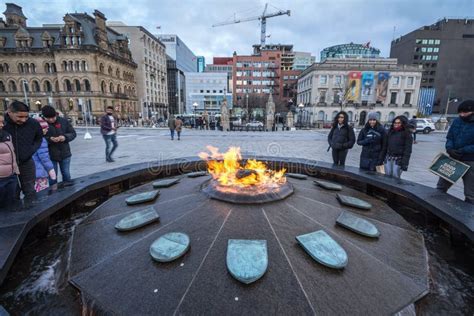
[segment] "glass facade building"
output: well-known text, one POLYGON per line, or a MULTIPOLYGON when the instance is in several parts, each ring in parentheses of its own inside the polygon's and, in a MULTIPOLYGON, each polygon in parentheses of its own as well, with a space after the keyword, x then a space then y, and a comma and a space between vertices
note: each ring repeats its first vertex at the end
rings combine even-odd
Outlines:
POLYGON ((328 58, 378 58, 380 54, 380 50, 372 47, 370 47, 370 42, 365 44, 357 44, 353 43, 337 45, 326 48, 321 51, 320 56, 322 62, 328 58))
POLYGON ((220 114, 220 106, 225 97, 227 100, 227 105, 230 110, 232 107, 232 95, 227 90, 227 73, 214 73, 204 72, 202 73, 185 73, 186 83, 186 113, 191 114, 195 112, 198 114, 202 114, 205 110, 210 115, 220 114), (193 107, 194 102, 198 104, 195 110, 193 107))

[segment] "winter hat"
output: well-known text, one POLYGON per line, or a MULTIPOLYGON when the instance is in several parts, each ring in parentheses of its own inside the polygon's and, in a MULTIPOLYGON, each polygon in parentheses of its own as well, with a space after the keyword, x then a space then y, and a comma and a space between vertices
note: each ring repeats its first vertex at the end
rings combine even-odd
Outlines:
POLYGON ((377 120, 378 118, 378 117, 377 113, 374 112, 370 112, 368 115, 368 120, 372 120, 370 119, 377 120))
POLYGON ((43 117, 48 118, 56 117, 56 110, 51 106, 47 105, 43 107, 41 109, 43 117))
POLYGON ((464 100, 458 107, 458 113, 465 112, 474 112, 474 100, 464 100))
POLYGON ((43 130, 48 128, 48 123, 42 118, 37 118, 36 120, 38 121, 42 129, 43 130))

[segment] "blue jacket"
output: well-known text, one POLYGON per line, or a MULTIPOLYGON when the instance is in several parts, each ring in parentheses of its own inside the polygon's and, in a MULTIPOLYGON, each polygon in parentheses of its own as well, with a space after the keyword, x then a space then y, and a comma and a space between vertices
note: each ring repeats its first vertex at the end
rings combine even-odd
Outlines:
POLYGON ((32 157, 35 163, 36 171, 36 178, 46 178, 49 176, 47 172, 53 169, 53 165, 49 155, 48 146, 48 144, 45 138, 43 138, 40 148, 34 153, 33 157, 32 157))
POLYGON ((474 161, 474 115, 471 115, 469 120, 465 121, 458 117, 453 122, 449 130, 447 135, 446 150, 452 149, 461 151, 462 155, 460 159, 462 161, 474 161))

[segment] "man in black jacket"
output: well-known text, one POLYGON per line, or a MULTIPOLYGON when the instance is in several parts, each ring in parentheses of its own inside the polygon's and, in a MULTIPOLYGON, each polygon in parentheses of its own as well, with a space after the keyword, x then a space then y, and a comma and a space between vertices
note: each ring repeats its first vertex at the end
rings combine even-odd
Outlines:
MULTIPOLYGON (((70 182, 71 178, 70 173, 71 152, 69 143, 76 138, 76 133, 74 129, 68 121, 68 120, 58 116, 56 110, 51 106, 47 105, 42 108, 42 115, 48 123, 49 128, 45 137, 48 142, 49 153, 56 173, 58 175, 58 164, 61 171, 63 182, 70 182)), ((52 185, 57 181, 52 181, 52 185)))
MULTIPOLYGON (((5 117, 6 124, 4 128, 12 137, 13 145, 15 149, 17 161, 20 173, 19 177, 22 191, 26 198, 33 197, 35 194, 35 188, 34 188, 36 173, 35 165, 32 159, 33 154, 36 152, 42 143, 43 133, 39 123, 28 115, 29 109, 27 105, 19 101, 14 101, 9 105, 6 119, 5 117)), ((19 199, 19 191, 17 197, 19 199)))

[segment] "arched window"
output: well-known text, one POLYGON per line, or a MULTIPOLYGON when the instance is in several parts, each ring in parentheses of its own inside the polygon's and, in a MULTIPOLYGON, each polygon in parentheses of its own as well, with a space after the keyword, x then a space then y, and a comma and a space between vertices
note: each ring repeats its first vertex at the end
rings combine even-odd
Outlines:
POLYGON ((36 68, 34 63, 31 63, 30 65, 30 69, 31 73, 36 73, 36 68))
POLYGON ((81 87, 80 82, 78 79, 75 79, 74 82, 75 86, 75 90, 77 91, 81 91, 81 87))
POLYGON ((117 93, 121 94, 122 92, 121 86, 119 83, 117 86, 117 93))
POLYGON ((110 93, 114 93, 114 88, 113 83, 110 83, 109 85, 109 89, 110 93))
POLYGON ((102 81, 101 84, 101 89, 102 93, 106 93, 106 85, 104 81, 102 81))
POLYGON ((4 62, 3 67, 5 73, 9 73, 9 66, 6 62, 5 64, 4 62))
POLYGON ((65 61, 62 62, 62 67, 63 71, 67 71, 68 70, 67 67, 67 62, 65 61))
POLYGON ((25 72, 28 73, 30 72, 30 68, 28 63, 25 63, 23 66, 25 72))
POLYGON ((35 92, 40 92, 40 86, 38 81, 34 80, 32 83, 32 91, 35 92))
POLYGON ((5 86, 3 81, 0 81, 0 92, 5 92, 5 86))
POLYGON ((44 66, 44 71, 45 73, 49 73, 51 72, 51 68, 49 63, 46 63, 44 66))
POLYGON ((377 119, 380 123, 381 119, 381 112, 379 111, 376 112, 377 118, 377 119))
POLYGON ((69 61, 68 64, 68 69, 69 71, 73 71, 73 61, 69 61))
POLYGON ((352 111, 348 111, 348 121, 351 122, 353 121, 353 112, 352 111))
POLYGON ((46 92, 52 92, 52 87, 51 83, 47 80, 46 80, 43 85, 43 90, 46 92))
POLYGON ((80 71, 81 70, 80 67, 80 62, 79 61, 75 61, 75 67, 74 71, 80 71))
POLYGON ((58 92, 60 91, 59 86, 59 82, 57 81, 55 81, 55 91, 58 92))
POLYGON ((65 82, 65 90, 69 92, 73 91, 72 90, 72 85, 70 81, 71 80, 66 79, 65 82))
POLYGON ((88 69, 88 67, 86 61, 82 61, 82 71, 87 71, 88 69))
POLYGON ((18 72, 20 73, 24 73, 24 71, 23 64, 18 64, 18 72))
POLYGON ((395 113, 393 111, 389 113, 388 118, 389 119, 387 119, 390 124, 394 119, 395 117, 395 113))
POLYGON ((55 63, 52 63, 51 66, 52 72, 55 73, 57 72, 57 69, 55 63))
POLYGON ((9 92, 17 92, 17 86, 15 82, 13 81, 9 81, 9 85, 8 83, 9 88, 9 92))
POLYGON ((333 111, 332 114, 331 119, 332 117, 333 121, 336 116, 338 112, 339 111, 333 111))
POLYGON ((403 115, 404 116, 407 118, 410 118, 410 116, 409 112, 404 112, 403 115))
POLYGON ((111 66, 109 66, 108 69, 108 73, 111 77, 113 73, 113 70, 111 66))
POLYGON ((99 65, 99 69, 100 73, 104 73, 104 65, 102 63, 99 65))
POLYGON ((120 78, 120 72, 118 68, 116 70, 116 77, 119 78, 120 78))
POLYGON ((84 81, 84 85, 85 91, 91 91, 91 88, 89 80, 85 79, 84 81))
POLYGON ((318 114, 318 121, 324 121, 325 117, 325 115, 324 111, 319 111, 318 114))

